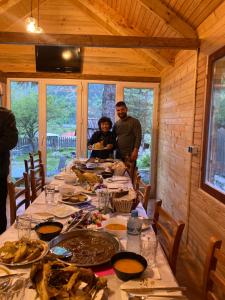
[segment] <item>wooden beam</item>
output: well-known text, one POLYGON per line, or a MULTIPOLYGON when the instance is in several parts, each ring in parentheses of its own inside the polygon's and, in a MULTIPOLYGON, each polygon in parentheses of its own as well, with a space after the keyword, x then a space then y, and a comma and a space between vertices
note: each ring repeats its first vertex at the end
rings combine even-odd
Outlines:
POLYGON ((71 73, 58 73, 38 72, 34 73, 30 72, 29 73, 23 72, 4 72, 6 73, 2 73, 4 79, 5 78, 48 78, 69 79, 90 80, 114 81, 135 82, 151 82, 158 83, 162 80, 161 79, 160 77, 153 77, 131 76, 125 76, 103 75, 99 75, 71 73))
POLYGON ((174 29, 185 37, 192 38, 197 37, 197 35, 196 31, 179 16, 172 10, 169 8, 159 0, 139 0, 143 6, 149 10, 153 11, 153 12, 166 22, 166 24, 173 28, 174 29))
MULTIPOLYGON (((133 28, 128 25, 126 20, 119 14, 105 3, 100 0, 93 1, 89 0, 78 0, 74 2, 76 6, 83 10, 87 14, 91 17, 100 25, 112 35, 133 36, 146 36, 142 33, 133 28)), ((137 50, 134 50, 138 56, 143 61, 148 64, 150 64, 158 70, 162 71, 163 67, 166 67, 170 65, 169 61, 161 55, 160 55, 154 50, 150 50, 141 49, 137 50)))
POLYGON ((120 48, 146 48, 144 49, 152 48, 168 48, 181 49, 192 50, 197 49, 200 45, 199 39, 183 38, 169 38, 151 37, 129 36, 96 35, 83 35, 61 34, 44 34, 46 33, 38 34, 25 33, 13 32, 0 32, 0 44, 41 45, 57 45, 61 46, 65 45, 70 46, 87 47, 120 48))

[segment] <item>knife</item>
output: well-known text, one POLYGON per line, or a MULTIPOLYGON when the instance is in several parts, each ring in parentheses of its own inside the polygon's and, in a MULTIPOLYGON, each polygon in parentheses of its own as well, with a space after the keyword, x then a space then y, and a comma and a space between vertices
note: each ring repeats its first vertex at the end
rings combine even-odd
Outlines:
POLYGON ((128 289, 130 288, 125 288, 121 287, 121 289, 129 293, 139 293, 139 294, 148 292, 150 293, 156 291, 165 291, 170 292, 181 291, 185 291, 186 289, 186 287, 146 287, 136 288, 128 289))
POLYGON ((156 294, 154 295, 150 294, 152 295, 147 295, 139 296, 134 294, 130 294, 129 292, 128 297, 129 295, 129 300, 146 300, 151 299, 151 300, 155 299, 157 300, 157 298, 164 298, 168 300, 178 299, 183 300, 187 300, 187 298, 185 296, 181 295, 162 295, 156 294))

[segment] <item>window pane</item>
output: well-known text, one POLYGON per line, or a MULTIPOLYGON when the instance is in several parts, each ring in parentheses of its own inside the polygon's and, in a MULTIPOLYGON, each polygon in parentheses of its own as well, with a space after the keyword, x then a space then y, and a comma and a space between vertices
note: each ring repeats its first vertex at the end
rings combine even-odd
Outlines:
POLYGON ((116 89, 116 85, 114 84, 103 84, 89 83, 88 86, 88 130, 87 135, 88 139, 91 137, 94 132, 94 131, 98 130, 98 121, 102 116, 106 116, 108 117, 112 120, 113 124, 115 120, 115 103, 116 89))
POLYGON ((152 125, 153 101, 153 90, 144 88, 124 88, 124 100, 128 107, 128 114, 136 118, 140 121, 142 128, 142 141, 137 162, 137 165, 142 178, 147 183, 151 182, 150 166, 151 160, 151 147, 152 125))
POLYGON ((207 161, 205 179, 205 183, 211 186, 221 192, 225 193, 225 57, 217 60, 213 65, 213 71, 211 95, 210 119, 209 123, 209 127, 207 155, 207 161))
POLYGON ((75 134, 76 130, 76 114, 77 94, 77 90, 76 86, 64 85, 47 85, 47 134, 46 138, 47 148, 47 176, 51 176, 59 172, 63 168, 65 167, 67 161, 68 161, 75 157, 76 145, 76 138, 75 134))
POLYGON ((11 81, 10 87, 11 95, 11 108, 15 115, 16 119, 17 126, 19 133, 19 137, 17 145, 12 151, 12 165, 11 169, 13 178, 19 178, 23 176, 24 168, 24 159, 27 159, 29 157, 28 152, 36 152, 38 149, 38 83, 29 81, 11 81))

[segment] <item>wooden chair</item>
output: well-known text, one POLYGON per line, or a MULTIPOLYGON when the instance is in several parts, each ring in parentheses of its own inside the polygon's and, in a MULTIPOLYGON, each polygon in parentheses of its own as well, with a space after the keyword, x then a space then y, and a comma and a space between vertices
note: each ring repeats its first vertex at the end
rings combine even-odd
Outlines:
POLYGON ((23 205, 24 205, 26 210, 29 205, 30 205, 30 189, 29 185, 28 174, 27 173, 23 173, 23 177, 15 182, 16 183, 10 182, 8 182, 8 193, 10 204, 10 224, 12 225, 14 222, 16 218, 17 214, 17 210, 23 205))
POLYGON ((166 255, 171 268, 174 274, 175 274, 176 270, 176 263, 178 254, 179 246, 183 230, 184 230, 185 225, 183 222, 174 220, 172 216, 161 207, 161 201, 157 201, 156 204, 154 218, 154 224, 157 235, 160 243, 166 255))
POLYGON ((132 181, 133 184, 134 179, 134 175, 136 167, 136 161, 132 162, 128 161, 125 161, 126 170, 128 173, 132 181))
POLYGON ((216 239, 215 237, 211 237, 206 258, 204 273, 203 282, 203 287, 204 299, 207 300, 220 300, 224 299, 225 295, 225 275, 220 272, 218 272, 218 262, 220 266, 224 266, 225 264, 225 255, 220 249, 222 244, 222 240, 216 239))
POLYGON ((25 160, 24 161, 25 168, 25 172, 29 174, 31 169, 35 169, 39 167, 42 162, 42 155, 40 150, 37 151, 39 152, 33 153, 29 153, 29 159, 25 160))
POLYGON ((40 192, 44 190, 45 182, 45 177, 44 166, 41 162, 40 166, 35 169, 31 169, 30 172, 30 176, 31 194, 31 202, 33 202, 37 197, 40 192))
POLYGON ((147 212, 148 200, 149 202, 150 197, 151 185, 149 184, 145 184, 142 180, 140 175, 138 175, 135 181, 134 185, 134 189, 136 190, 138 198, 139 198, 146 212, 147 212))

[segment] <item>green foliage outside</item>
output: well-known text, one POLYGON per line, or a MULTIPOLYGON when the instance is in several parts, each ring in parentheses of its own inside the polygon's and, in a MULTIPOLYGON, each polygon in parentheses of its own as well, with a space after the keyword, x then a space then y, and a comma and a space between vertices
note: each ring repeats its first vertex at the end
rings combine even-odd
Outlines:
POLYGON ((145 153, 141 155, 139 159, 138 157, 137 164, 138 168, 141 169, 149 169, 150 167, 150 153, 145 153))
POLYGON ((222 90, 216 91, 213 96, 214 100, 213 102, 214 116, 214 120, 216 128, 224 127, 225 129, 225 93, 224 89, 222 90))

